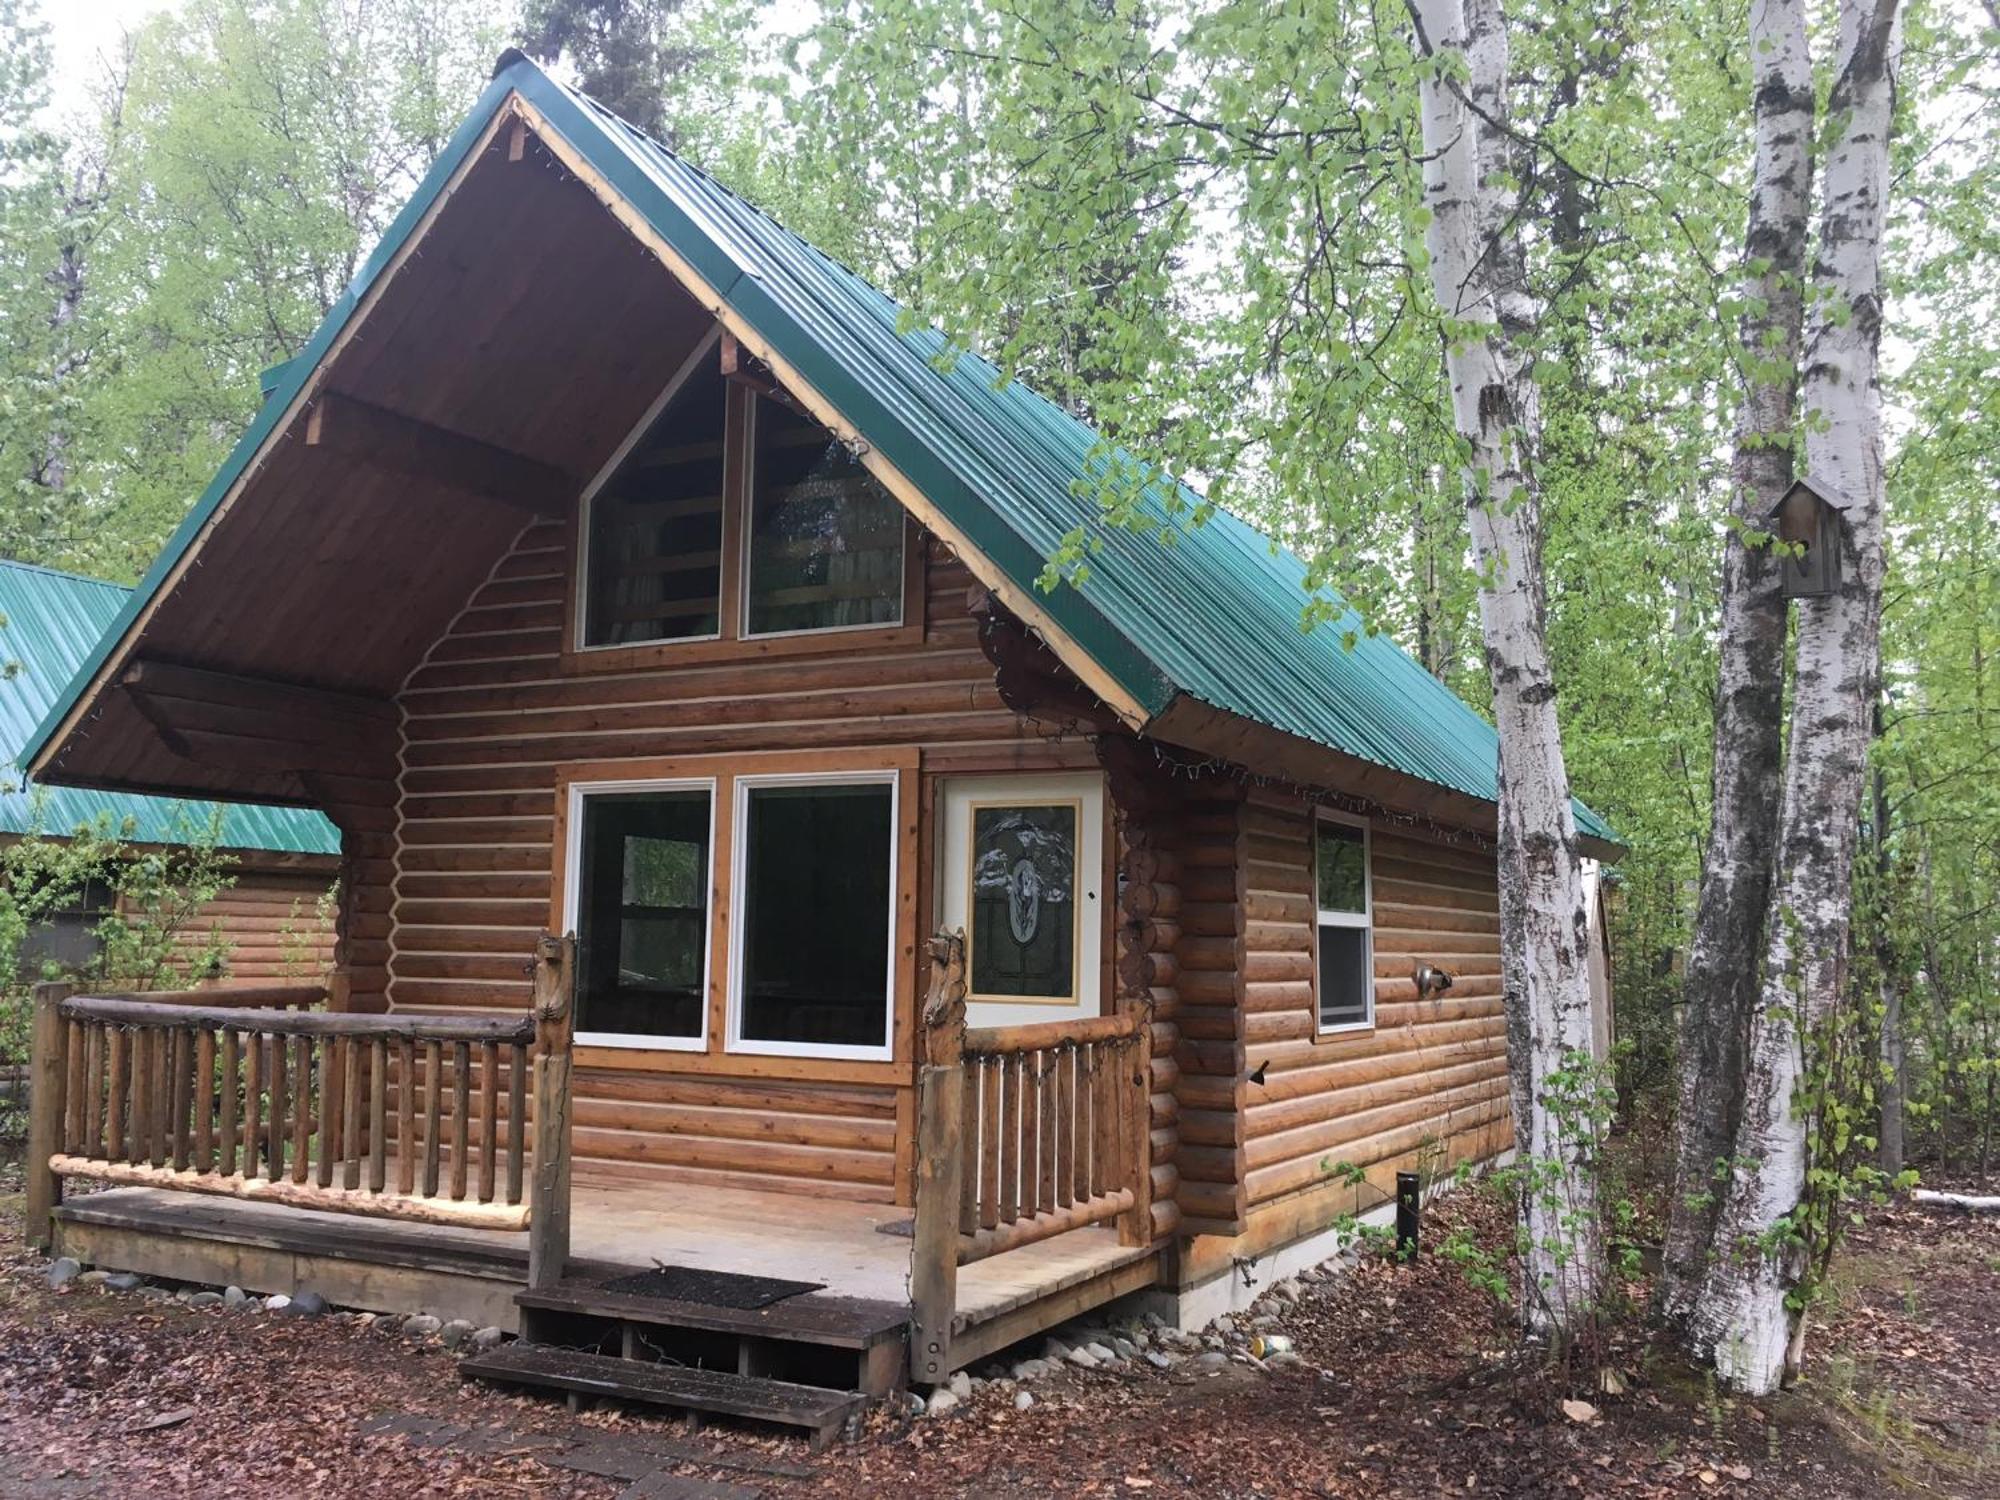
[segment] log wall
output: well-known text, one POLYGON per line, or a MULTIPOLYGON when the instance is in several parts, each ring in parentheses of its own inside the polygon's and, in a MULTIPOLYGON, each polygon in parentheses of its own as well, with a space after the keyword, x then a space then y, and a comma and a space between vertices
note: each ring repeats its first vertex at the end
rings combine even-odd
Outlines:
MULTIPOLYGON (((587 672, 565 671, 560 654, 567 560, 563 527, 552 523, 527 528, 402 689, 405 744, 392 877, 382 890, 357 892, 357 911, 378 905, 389 915, 388 1002, 393 1009, 524 1007, 528 999, 527 961, 536 935, 551 923, 557 767, 564 763, 785 750, 921 748, 926 787, 946 773, 1095 766, 1086 741, 1049 739, 1002 703, 967 606, 971 575, 924 537, 924 633, 916 644, 843 647, 831 636, 824 652, 587 672)), ((906 1197, 908 1134, 896 1126, 913 1108, 911 1060, 841 1065, 725 1055, 713 1039, 707 1056, 580 1047, 577 1054, 576 1153, 585 1170, 612 1176, 692 1179, 734 1185, 785 1185, 880 1201, 906 1197)))
POLYGON ((1189 808, 1190 854, 1182 950, 1181 1204, 1192 1225, 1226 1237, 1187 1261, 1190 1276, 1321 1228, 1343 1213, 1368 1211, 1391 1197, 1395 1171, 1493 1155, 1509 1143, 1506 1050, 1501 1004, 1497 878, 1492 852, 1471 842, 1455 843, 1376 820, 1370 830, 1376 1018, 1371 1030, 1317 1034, 1311 809, 1301 796, 1253 787, 1231 808, 1214 801, 1189 808), (1425 962, 1455 976, 1448 991, 1419 999, 1413 973, 1425 962), (1339 1181, 1349 1165, 1367 1174, 1359 1186, 1339 1181))
POLYGON ((334 930, 319 905, 336 880, 331 858, 321 868, 299 871, 263 871, 248 867, 237 870, 234 884, 203 905, 192 921, 175 937, 174 962, 184 972, 215 930, 228 945, 226 984, 312 983, 324 979, 334 961, 334 930))

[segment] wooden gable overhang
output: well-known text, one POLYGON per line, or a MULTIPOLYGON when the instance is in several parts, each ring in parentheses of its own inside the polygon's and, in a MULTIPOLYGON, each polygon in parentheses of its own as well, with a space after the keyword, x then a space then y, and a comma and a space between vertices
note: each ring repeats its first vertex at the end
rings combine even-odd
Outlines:
MULTIPOLYGON (((548 110, 576 107, 563 93, 533 97, 506 83, 531 65, 507 65, 348 297, 296 362, 58 712, 39 730, 31 770, 44 781, 324 806, 338 821, 343 779, 392 775, 385 735, 397 686, 526 521, 563 511, 644 410, 648 400, 718 320, 739 358, 754 361, 845 443, 925 527, 965 562, 996 607, 1028 630, 1110 727, 1145 735, 1268 776, 1481 833, 1496 826, 1491 800, 1214 706, 1160 678, 1127 636, 1069 591, 1059 601, 1022 582, 1021 538, 933 495, 964 481, 920 462, 912 475, 824 392, 829 380, 854 402, 854 372, 801 367, 744 310, 761 306, 759 276, 698 235, 670 242, 632 182, 612 182, 548 110)), ((1617 847, 1585 834, 1592 852, 1615 856, 1617 847)))

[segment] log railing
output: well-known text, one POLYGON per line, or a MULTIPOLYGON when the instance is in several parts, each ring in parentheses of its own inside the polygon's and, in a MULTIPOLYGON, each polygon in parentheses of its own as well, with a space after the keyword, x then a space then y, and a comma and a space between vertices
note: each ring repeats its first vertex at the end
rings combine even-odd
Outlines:
POLYGON ((957 1261, 962 1265, 1077 1228, 1126 1218, 1138 1200, 1133 1176, 1146 1100, 1138 1058, 1140 1017, 1130 1012, 1080 1021, 964 1031, 961 1060, 961 1189, 957 1261))
POLYGON ((307 1009, 325 998, 324 990, 291 988, 133 995, 79 995, 63 984, 37 987, 28 1170, 28 1234, 44 1245, 62 1180, 73 1177, 211 1193, 317 1209, 500 1230, 534 1228, 530 1256, 559 1269, 567 1249, 567 1128, 569 1018, 567 944, 549 938, 538 959, 535 1010, 496 1015, 370 1014, 307 1009), (530 1121, 537 1126, 530 1193, 530 1121))
POLYGON ((1115 1015, 1016 1027, 967 1029, 964 1024, 965 971, 962 934, 941 934, 932 941, 932 978, 924 1016, 925 1061, 920 1070, 913 1248, 911 1373, 915 1380, 933 1383, 948 1373, 958 1267, 1078 1229, 1115 1223, 1126 1245, 1150 1242, 1146 1190, 1149 1167, 1149 1019, 1143 1007, 1127 1007, 1115 1015))

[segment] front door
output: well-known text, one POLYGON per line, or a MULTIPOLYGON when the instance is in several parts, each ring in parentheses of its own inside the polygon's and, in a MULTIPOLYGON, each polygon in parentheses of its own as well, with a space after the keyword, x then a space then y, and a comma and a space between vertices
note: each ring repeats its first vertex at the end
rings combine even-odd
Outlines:
POLYGON ((1103 780, 1095 773, 954 778, 945 783, 940 912, 944 925, 965 930, 968 961, 967 1024, 980 1027, 1027 1024, 1099 1015, 1101 1008, 1103 941, 1107 907, 1103 780))

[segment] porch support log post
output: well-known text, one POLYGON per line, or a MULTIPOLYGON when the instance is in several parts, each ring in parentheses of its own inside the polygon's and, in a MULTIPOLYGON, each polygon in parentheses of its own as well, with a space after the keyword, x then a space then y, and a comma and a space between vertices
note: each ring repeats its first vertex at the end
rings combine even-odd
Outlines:
POLYGON ((64 983, 42 983, 34 988, 34 1017, 31 1050, 31 1090, 25 1163, 25 1240, 34 1250, 48 1250, 52 1240, 52 1213, 61 1196, 60 1179, 51 1167, 51 1161, 62 1149, 60 1135, 65 1115, 67 1079, 67 1027, 59 1006, 75 989, 64 983))
POLYGON ((571 1057, 574 1014, 575 937, 571 934, 558 938, 546 934, 540 939, 534 978, 535 1055, 534 1068, 534 1139, 529 1231, 529 1287, 552 1287, 560 1281, 569 1252, 571 1182, 570 1137, 571 1057))
POLYGON ((924 1063, 920 1071, 915 1169, 911 1288, 912 1307, 911 1378, 918 1383, 938 1385, 949 1373, 958 1261, 960 1204, 966 1153, 976 1144, 963 1138, 965 1086, 963 1060, 966 982, 963 932, 941 933, 931 940, 931 979, 923 1017, 924 1063))

